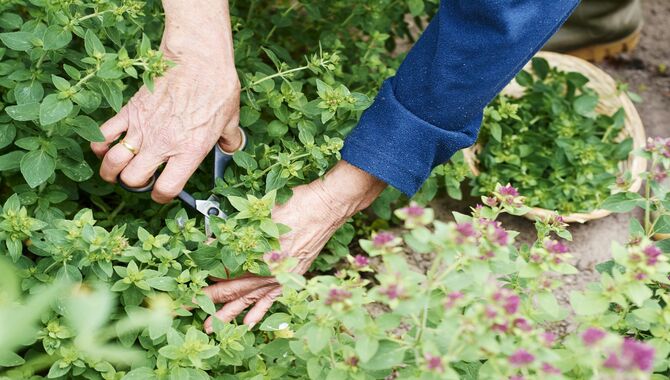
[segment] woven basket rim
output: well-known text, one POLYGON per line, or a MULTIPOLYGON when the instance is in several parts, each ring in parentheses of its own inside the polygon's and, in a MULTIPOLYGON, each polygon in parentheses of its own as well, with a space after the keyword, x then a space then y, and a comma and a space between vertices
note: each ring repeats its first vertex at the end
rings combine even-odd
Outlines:
MULTIPOLYGON (((534 56, 546 59, 552 67, 557 67, 562 70, 571 71, 577 71, 589 78, 588 86, 599 94, 599 107, 610 108, 610 107, 623 108, 626 114, 622 136, 633 138, 633 148, 627 160, 621 162, 626 163, 631 173, 631 184, 627 191, 638 192, 642 184, 641 173, 645 171, 647 164, 646 159, 632 153, 645 145, 646 137, 642 121, 633 103, 625 93, 619 93, 615 80, 606 72, 587 61, 570 55, 550 52, 540 52, 534 56)), ((611 211, 603 209, 596 209, 589 212, 581 213, 573 213, 562 216, 566 223, 584 223, 591 220, 601 219, 611 214, 611 211)), ((463 150, 465 161, 474 177, 480 174, 477 157, 478 144, 463 150)), ((536 207, 523 216, 531 220, 544 219, 557 213, 551 210, 536 207)), ((512 80, 502 92, 518 91, 520 87, 512 80)), ((530 61, 523 69, 529 69, 530 61)))

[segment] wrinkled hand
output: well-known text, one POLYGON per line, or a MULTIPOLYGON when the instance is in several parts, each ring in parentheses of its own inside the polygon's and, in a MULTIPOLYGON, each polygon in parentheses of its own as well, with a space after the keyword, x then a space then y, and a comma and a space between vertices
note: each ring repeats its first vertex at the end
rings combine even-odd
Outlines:
MULTIPOLYGON (((305 273, 330 238, 342 224, 355 213, 368 206, 385 187, 384 183, 341 160, 323 179, 318 179, 312 183, 295 188, 292 198, 286 204, 275 206, 272 215, 274 222, 289 226, 292 230, 280 238, 281 251, 297 258, 297 265, 293 268, 294 272, 301 274, 305 273)), ((215 316, 224 322, 229 322, 251 306, 243 321, 251 327, 260 321, 282 291, 280 286, 274 277, 265 277, 249 275, 230 280, 222 280, 206 288, 205 293, 216 303, 225 303, 215 316)), ((212 316, 205 321, 205 328, 208 333, 212 332, 212 316)))
MULTIPOLYGON (((185 36, 189 20, 177 20, 168 25, 160 48, 166 58, 177 64, 156 80, 153 92, 143 86, 120 112, 100 127, 106 142, 90 144, 93 152, 103 159, 99 175, 108 182, 116 182, 118 176, 129 187, 140 187, 147 184, 159 166, 167 163, 154 187, 152 197, 156 202, 165 203, 177 196, 193 173, 218 140, 225 151, 234 151, 241 143, 241 136, 238 129, 240 85, 235 68, 229 31, 222 29, 218 35, 213 30, 211 39, 200 38, 189 31, 185 36), (136 156, 125 144, 110 145, 125 133, 124 142, 137 151, 136 156), (187 36, 190 42, 184 43, 187 36)), ((224 23, 228 13, 218 17, 212 16, 212 22, 224 23)))

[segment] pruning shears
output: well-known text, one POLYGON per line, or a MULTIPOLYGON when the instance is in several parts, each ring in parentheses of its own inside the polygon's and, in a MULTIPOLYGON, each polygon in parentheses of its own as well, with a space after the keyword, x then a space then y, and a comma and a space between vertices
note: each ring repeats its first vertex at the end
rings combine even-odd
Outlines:
MULTIPOLYGON (((178 196, 180 200, 201 214, 205 217, 205 232, 209 238, 212 234, 210 223, 210 216, 216 216, 220 218, 227 218, 226 213, 221 209, 219 200, 215 195, 211 195, 206 199, 196 199, 191 194, 182 189, 178 196)), ((238 126, 242 139, 240 146, 236 151, 231 152, 227 152, 222 149, 218 142, 213 149, 214 162, 213 177, 213 182, 216 183, 216 178, 223 178, 225 170, 231 161, 235 152, 245 148, 247 140, 246 135, 243 129, 238 126)), ((118 181, 120 186, 127 191, 137 193, 151 192, 160 173, 155 173, 152 177, 147 185, 140 187, 130 187, 123 183, 119 177, 118 181)))

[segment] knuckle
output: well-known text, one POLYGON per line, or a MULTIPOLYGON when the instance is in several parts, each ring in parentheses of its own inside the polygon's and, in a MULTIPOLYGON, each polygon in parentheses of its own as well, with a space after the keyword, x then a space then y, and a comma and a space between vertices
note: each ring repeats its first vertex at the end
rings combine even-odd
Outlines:
POLYGON ((116 167, 121 166, 125 163, 126 159, 124 156, 124 153, 117 149, 118 150, 110 150, 105 157, 105 159, 111 167, 116 167))
POLYGON ((172 184, 168 184, 164 183, 157 183, 152 192, 152 197, 156 202, 161 203, 166 203, 170 200, 174 198, 180 193, 181 189, 178 185, 172 184))

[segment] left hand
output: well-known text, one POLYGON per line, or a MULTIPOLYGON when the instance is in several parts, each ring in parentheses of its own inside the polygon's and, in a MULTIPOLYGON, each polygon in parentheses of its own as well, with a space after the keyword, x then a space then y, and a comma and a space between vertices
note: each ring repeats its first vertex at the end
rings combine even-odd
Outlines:
MULTIPOLYGON (((294 193, 290 200, 282 205, 275 206, 272 213, 274 222, 288 225, 292 230, 280 238, 281 251, 297 258, 298 262, 292 271, 302 274, 306 272, 330 238, 347 220, 357 212, 369 206, 384 188, 386 184, 361 170, 341 160, 323 179, 318 179, 307 185, 300 186, 294 189, 294 193)), ((252 327, 260 321, 272 305, 274 301, 282 292, 281 287, 274 277, 266 277, 250 275, 230 280, 222 280, 204 289, 205 293, 216 303, 225 303, 215 316, 225 323, 234 319, 246 309, 252 305, 242 322, 252 327)), ((205 321, 205 331, 212 333, 212 316, 205 321)))

